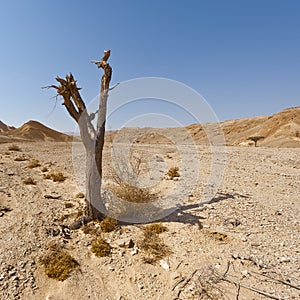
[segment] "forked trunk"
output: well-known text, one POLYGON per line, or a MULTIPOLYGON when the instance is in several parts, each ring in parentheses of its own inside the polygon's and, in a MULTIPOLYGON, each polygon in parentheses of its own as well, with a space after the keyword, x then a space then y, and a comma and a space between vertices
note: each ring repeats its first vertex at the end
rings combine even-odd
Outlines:
POLYGON ((72 118, 77 122, 80 129, 80 133, 86 152, 86 195, 88 210, 88 215, 89 219, 95 219, 103 217, 106 213, 106 209, 103 201, 101 197, 102 163, 102 153, 103 149, 105 132, 106 110, 110 80, 111 81, 112 69, 107 61, 110 56, 110 50, 105 50, 102 58, 98 61, 93 61, 99 68, 103 69, 104 73, 101 80, 100 91, 99 108, 96 113, 93 113, 94 117, 98 112, 97 126, 95 129, 92 123, 92 117, 87 112, 85 103, 83 101, 79 92, 80 88, 77 87, 76 81, 71 73, 64 79, 57 77, 56 80, 61 84, 58 86, 52 85, 48 87, 57 89, 58 94, 62 96, 64 100, 63 104, 72 118))

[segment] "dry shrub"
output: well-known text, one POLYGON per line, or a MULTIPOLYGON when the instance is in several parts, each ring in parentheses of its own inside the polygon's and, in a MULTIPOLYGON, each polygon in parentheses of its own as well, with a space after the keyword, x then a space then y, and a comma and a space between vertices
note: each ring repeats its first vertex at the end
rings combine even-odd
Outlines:
POLYGON ((23 156, 19 156, 21 157, 17 157, 13 160, 16 161, 20 161, 18 162, 22 161, 26 161, 29 159, 23 156))
POLYGON ((137 157, 133 157, 130 163, 122 157, 118 157, 117 162, 114 163, 115 169, 110 169, 110 176, 114 184, 109 186, 111 190, 115 195, 123 200, 130 202, 139 203, 148 203, 153 201, 157 199, 158 195, 154 193, 148 188, 143 188, 138 185, 139 180, 139 176, 142 171, 142 160, 137 157))
POLYGON ((180 177, 179 171, 179 167, 173 167, 169 169, 166 175, 170 177, 170 179, 172 179, 176 177, 180 177))
POLYGON ((79 266, 79 263, 69 254, 65 251, 59 246, 54 244, 49 247, 49 251, 48 252, 44 257, 40 258, 40 262, 42 263, 45 268, 45 272, 48 277, 55 279, 59 281, 63 281, 68 278, 68 277, 73 270, 79 266))
POLYGON ((228 241, 229 238, 226 233, 222 233, 215 231, 209 233, 217 240, 221 241, 225 242, 223 241, 228 241))
POLYGON ((118 224, 117 220, 110 217, 105 217, 100 223, 100 227, 103 232, 110 232, 116 229, 116 228, 118 224))
POLYGON ((151 224, 146 226, 146 230, 153 232, 157 234, 161 234, 160 233, 168 231, 168 228, 163 225, 160 223, 154 223, 156 224, 151 224))
POLYGON ((220 300, 225 299, 224 293, 223 293, 219 287, 217 287, 218 283, 220 282, 220 278, 216 275, 212 267, 203 267, 203 268, 199 270, 199 274, 195 281, 194 282, 196 287, 198 299, 205 300, 220 300))
POLYGON ((62 174, 64 173, 59 172, 58 173, 54 173, 44 174, 44 179, 50 179, 55 182, 61 182, 65 181, 66 177, 62 174))
POLYGON ((143 238, 139 241, 138 245, 140 249, 145 251, 145 255, 143 258, 144 261, 148 263, 153 263, 157 261, 170 254, 171 252, 168 246, 162 241, 158 235, 152 231, 145 229, 143 233, 143 238))
POLYGON ((110 255, 111 249, 110 245, 101 237, 96 240, 92 242, 92 246, 91 250, 97 257, 101 257, 108 256, 110 255))
POLYGON ((39 160, 34 160, 30 162, 27 166, 27 168, 33 169, 34 168, 41 166, 41 163, 40 165, 39 160))
POLYGON ((130 185, 124 182, 123 182, 118 185, 112 185, 110 186, 112 191, 120 198, 124 200, 129 202, 142 203, 148 203, 153 201, 157 199, 157 194, 150 192, 152 191, 148 188, 141 188, 136 186, 130 185))
POLYGON ((23 182, 24 184, 29 185, 36 185, 36 182, 34 181, 35 180, 30 177, 23 180, 23 182))
POLYGON ((78 192, 80 193, 77 193, 75 197, 78 198, 85 198, 85 196, 82 192, 78 192))
POLYGON ((9 146, 8 149, 10 151, 22 151, 18 145, 13 144, 9 146))
POLYGON ((85 234, 88 234, 96 236, 100 234, 100 227, 99 222, 95 221, 92 221, 82 226, 81 229, 85 234))

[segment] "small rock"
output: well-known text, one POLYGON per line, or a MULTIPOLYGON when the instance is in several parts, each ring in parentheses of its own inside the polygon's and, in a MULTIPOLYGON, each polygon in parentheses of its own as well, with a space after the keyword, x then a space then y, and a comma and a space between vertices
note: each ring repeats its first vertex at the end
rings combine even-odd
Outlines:
POLYGON ((160 266, 164 269, 168 271, 170 269, 169 265, 166 261, 162 260, 160 260, 160 266))
POLYGON ((281 259, 280 257, 280 262, 290 262, 290 258, 286 257, 282 257, 281 259))
POLYGON ((119 239, 113 242, 119 247, 129 248, 133 248, 134 247, 134 243, 132 239, 130 238, 122 238, 124 239, 119 239))
POLYGON ((139 289, 143 289, 144 287, 142 284, 138 283, 138 287, 139 289))
POLYGON ((113 267, 109 266, 108 268, 110 271, 114 271, 115 269, 113 267))
POLYGON ((133 247, 135 248, 129 253, 132 255, 136 255, 138 253, 139 249, 137 247, 133 247))
POLYGON ((246 270, 242 270, 241 273, 245 278, 248 274, 248 271, 246 270))

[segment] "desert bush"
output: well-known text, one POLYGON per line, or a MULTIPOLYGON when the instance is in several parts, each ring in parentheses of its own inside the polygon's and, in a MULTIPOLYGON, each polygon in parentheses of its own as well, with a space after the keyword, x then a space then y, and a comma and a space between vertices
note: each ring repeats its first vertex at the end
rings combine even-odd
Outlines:
POLYGON ((33 160, 27 165, 27 168, 33 169, 34 168, 41 166, 41 163, 40 165, 39 160, 35 160, 37 159, 33 160))
POLYGON ((160 233, 168 231, 168 228, 163 225, 160 223, 154 223, 156 224, 151 224, 146 226, 146 230, 153 232, 157 234, 161 234, 160 233))
POLYGON ((79 263, 69 254, 59 246, 54 244, 49 247, 49 251, 48 252, 44 257, 40 258, 40 262, 41 262, 45 269, 45 272, 48 277, 55 279, 59 281, 63 281, 68 278, 68 277, 73 270, 79 266, 79 263))
POLYGON ((65 181, 66 177, 62 174, 64 173, 59 172, 58 173, 54 173, 44 174, 44 179, 50 179, 55 182, 61 182, 65 181))
POLYGON ((109 256, 111 251, 111 248, 109 244, 101 237, 96 240, 92 242, 92 246, 91 250, 96 256, 100 257, 109 256))
POLYGON ((77 193, 75 197, 78 198, 85 198, 85 196, 82 192, 78 192, 80 193, 77 193))
POLYGON ((154 193, 148 188, 144 188, 139 186, 139 176, 142 171, 142 159, 138 157, 133 156, 130 161, 122 157, 118 157, 114 163, 114 169, 109 169, 110 177, 114 184, 108 186, 113 193, 118 197, 123 200, 130 202, 141 203, 148 203, 153 201, 157 199, 158 195, 154 193))
POLYGON ((118 223, 117 220, 110 217, 105 217, 100 223, 100 227, 103 232, 110 232, 116 229, 118 223))
POLYGON ((180 177, 179 171, 179 167, 173 167, 169 169, 166 175, 169 176, 170 179, 172 179, 176 177, 180 177))
POLYGON ((36 185, 36 182, 30 177, 23 180, 24 185, 25 184, 28 185, 36 185))
POLYGON ((144 251, 145 251, 145 256, 144 254, 143 260, 148 263, 153 263, 157 261, 170 254, 171 252, 168 246, 164 244, 164 243, 156 233, 152 231, 145 229, 143 233, 143 237, 138 243, 139 248, 144 251))
POLYGON ((100 226, 99 223, 96 221, 92 221, 82 226, 81 229, 82 230, 84 234, 88 234, 96 236, 100 234, 100 226), (95 226, 98 225, 99 225, 99 226, 95 226))
POLYGON ((8 149, 10 151, 22 151, 18 145, 13 144, 9 146, 8 149))
POLYGON ((133 186, 124 182, 123 182, 118 185, 111 185, 110 187, 113 192, 120 198, 124 200, 129 202, 142 203, 148 203, 153 201, 157 199, 157 194, 150 192, 152 191, 148 188, 142 188, 135 186, 133 186))

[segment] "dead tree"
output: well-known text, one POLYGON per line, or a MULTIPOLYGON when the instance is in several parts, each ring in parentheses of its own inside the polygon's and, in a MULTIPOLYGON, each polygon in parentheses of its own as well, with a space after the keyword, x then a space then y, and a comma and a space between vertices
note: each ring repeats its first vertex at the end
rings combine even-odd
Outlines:
POLYGON ((101 80, 99 105, 97 123, 96 129, 92 124, 92 120, 95 115, 91 116, 87 112, 85 104, 79 92, 80 88, 77 86, 76 81, 71 73, 64 79, 57 77, 56 79, 60 85, 52 85, 47 88, 55 88, 57 92, 63 99, 62 105, 64 105, 71 117, 77 122, 80 131, 80 135, 86 151, 86 197, 88 205, 88 215, 90 219, 101 218, 105 214, 106 209, 102 200, 101 195, 102 169, 102 155, 104 143, 106 116, 107 105, 109 86, 112 74, 112 69, 108 62, 107 62, 110 56, 110 50, 104 50, 104 56, 98 61, 93 61, 104 73, 101 80))

